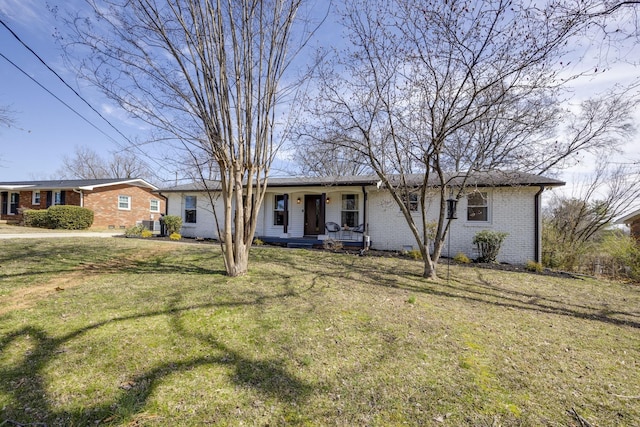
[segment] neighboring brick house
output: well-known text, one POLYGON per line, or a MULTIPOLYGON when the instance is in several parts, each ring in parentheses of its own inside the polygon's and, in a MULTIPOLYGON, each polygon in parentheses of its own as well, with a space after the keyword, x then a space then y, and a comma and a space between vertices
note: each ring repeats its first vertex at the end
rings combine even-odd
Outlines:
POLYGON ((0 220, 21 221, 23 209, 45 209, 53 205, 71 205, 84 207, 94 211, 94 222, 92 228, 125 228, 135 225, 137 221, 150 220, 157 220, 165 211, 166 204, 165 199, 154 192, 157 188, 141 179, 93 179, 89 180, 60 180, 9 182, 0 182, 0 220))
MULTIPOLYGON (((329 237, 335 237, 347 243, 355 242, 364 245, 368 242, 372 249, 389 250, 402 250, 417 245, 404 217, 390 193, 376 176, 350 176, 327 178, 270 178, 255 235, 264 241, 285 242, 290 238, 292 246, 302 239, 314 246, 329 237), (335 223, 339 230, 333 232, 326 227, 329 222, 335 223)), ((500 252, 499 261, 517 264, 541 260, 541 196, 544 189, 564 185, 564 182, 532 174, 496 171, 489 173, 479 173, 466 182, 465 194, 458 202, 458 218, 451 224, 450 255, 461 252, 472 258, 477 258, 472 240, 477 232, 486 229, 509 233, 500 252)), ((168 214, 181 216, 183 220, 182 235, 186 237, 217 238, 214 208, 221 222, 223 211, 221 198, 214 198, 214 207, 200 184, 189 184, 158 191, 167 198, 168 214)), ((433 188, 427 203, 427 220, 434 221, 439 211, 439 189, 433 188)), ((413 198, 407 201, 417 224, 421 223, 417 194, 412 194, 413 198)), ((423 177, 416 175, 413 179, 417 188, 423 177)), ((455 186, 458 178, 452 177, 451 184, 455 186)), ((216 183, 209 183, 207 188, 216 188, 216 183)))
POLYGON ((640 244, 640 209, 639 209, 619 219, 616 223, 619 224, 623 224, 629 227, 631 237, 635 238, 640 244))

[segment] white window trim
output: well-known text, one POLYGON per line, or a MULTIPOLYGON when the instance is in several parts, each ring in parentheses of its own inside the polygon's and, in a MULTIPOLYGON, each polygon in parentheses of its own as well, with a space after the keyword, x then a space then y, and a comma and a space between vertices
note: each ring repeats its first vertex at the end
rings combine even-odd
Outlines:
POLYGON ((468 200, 468 196, 473 193, 467 193, 465 199, 466 197, 466 205, 464 211, 464 217, 466 225, 473 226, 485 226, 488 224, 492 224, 493 209, 492 198, 492 193, 488 191, 477 191, 477 193, 486 193, 486 199, 487 217, 486 221, 469 220, 467 214, 468 216, 468 206, 469 208, 468 200))
POLYGON ((132 197, 127 195, 118 195, 118 200, 117 202, 118 210, 131 211, 132 201, 132 197), (121 198, 127 198, 127 204, 128 206, 126 208, 122 207, 121 206, 121 198))
POLYGON ((40 191, 33 191, 32 194, 32 205, 40 205, 42 199, 42 195, 40 191), (36 193, 38 196, 38 202, 36 202, 36 193))
POLYGON ((160 200, 156 199, 151 199, 150 202, 150 212, 155 213, 159 213, 160 211, 160 200), (156 202, 157 209, 153 209, 153 202, 156 202))

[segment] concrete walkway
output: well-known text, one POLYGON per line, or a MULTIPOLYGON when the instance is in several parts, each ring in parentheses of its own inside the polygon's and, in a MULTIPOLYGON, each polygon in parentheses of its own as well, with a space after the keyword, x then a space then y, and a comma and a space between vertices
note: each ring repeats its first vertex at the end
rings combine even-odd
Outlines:
POLYGON ((39 233, 34 233, 0 234, 0 239, 31 239, 36 238, 40 239, 51 238, 79 238, 90 237, 97 238, 95 237, 104 238, 113 237, 121 235, 123 233, 105 232, 55 232, 39 233))

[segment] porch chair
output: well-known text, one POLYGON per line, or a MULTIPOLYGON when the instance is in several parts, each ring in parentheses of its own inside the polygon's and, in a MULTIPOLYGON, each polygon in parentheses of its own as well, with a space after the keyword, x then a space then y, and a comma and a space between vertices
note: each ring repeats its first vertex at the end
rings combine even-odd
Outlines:
POLYGON ((350 230, 355 233, 359 233, 363 234, 365 232, 365 228, 364 224, 361 224, 356 227, 354 227, 350 230))
POLYGON ((341 230, 340 225, 334 222, 326 222, 325 225, 326 230, 329 237, 331 238, 333 232, 333 238, 337 238, 339 237, 339 233, 341 230))

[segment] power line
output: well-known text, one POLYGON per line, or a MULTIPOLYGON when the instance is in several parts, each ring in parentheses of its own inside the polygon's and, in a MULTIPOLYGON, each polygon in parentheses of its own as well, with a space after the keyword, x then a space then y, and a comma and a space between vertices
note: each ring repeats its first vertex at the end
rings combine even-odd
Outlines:
MULTIPOLYGON (((0 18, 0 23, 11 33, 16 40, 32 54, 69 89, 93 111, 132 146, 141 153, 146 155, 137 144, 132 141, 106 118, 69 84, 51 67, 29 46, 0 18)), ((118 146, 122 147, 122 144, 118 143, 115 139, 99 128, 89 120, 57 96, 4 55, 0 53, 1 56, 17 69, 73 112, 90 125, 101 133, 118 146)), ((149 158, 155 163, 163 168, 165 166, 149 156, 149 158)))
POLYGON ((13 66, 43 89, 57 100, 94 128, 103 134, 108 138, 114 142, 117 143, 114 139, 99 128, 80 113, 48 89, 25 71, 19 66, 13 62, 0 52, 0 56, 13 66))
MULTIPOLYGON (((50 71, 69 89, 101 118, 112 128, 128 142, 133 145, 132 141, 118 129, 106 118, 83 97, 70 85, 52 68, 32 49, 0 18, 0 24, 6 28, 13 36, 19 42, 31 53, 50 71)), ((89 121, 83 117, 84 121, 89 121)), ((112 137, 112 141, 116 142, 112 137)), ((92 126, 97 127, 92 124, 92 126)), ((106 135, 103 131, 102 133, 106 135)))

